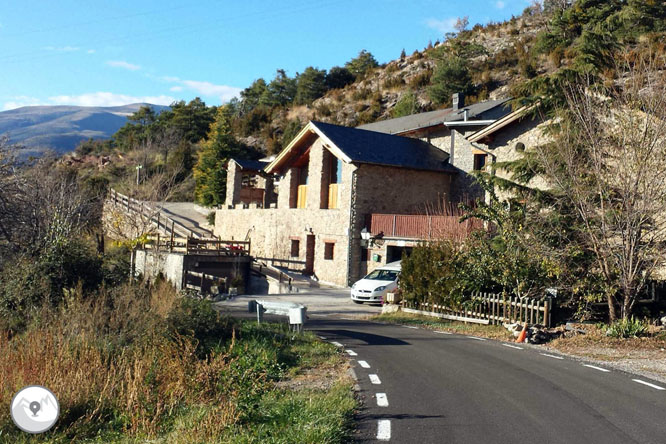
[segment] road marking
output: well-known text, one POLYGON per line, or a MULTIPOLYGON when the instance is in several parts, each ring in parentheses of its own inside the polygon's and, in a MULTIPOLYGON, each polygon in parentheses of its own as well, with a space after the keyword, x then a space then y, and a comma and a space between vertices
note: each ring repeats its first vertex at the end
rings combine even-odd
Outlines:
POLYGON ((583 366, 594 369, 599 371, 606 372, 610 372, 610 370, 603 368, 592 365, 587 364, 583 364, 583 366))
POLYGON ((467 338, 473 339, 481 341, 485 341, 488 339, 477 337, 471 336, 467 336, 467 338))
POLYGON ((375 385, 381 384, 381 382, 378 376, 379 375, 373 374, 369 374, 369 378, 372 384, 377 384, 375 385))
POLYGON ((351 356, 357 356, 357 353, 351 350, 348 349, 344 351, 351 356))
POLYGON ((541 353, 540 353, 541 355, 552 358, 562 360, 565 358, 558 356, 549 354, 541 353))
POLYGON ((360 366, 367 369, 368 368, 370 368, 370 366, 367 362, 363 360, 359 360, 358 363, 360 366))
POLYGON ((379 420, 378 422, 377 439, 382 441, 386 441, 390 440, 391 436, 391 420, 379 420))
POLYGON ((323 340, 327 340, 327 337, 322 336, 318 335, 317 336, 318 338, 323 340))
POLYGON ((338 347, 343 347, 343 344, 340 343, 335 341, 333 341, 330 343, 338 347))
POLYGON ((651 387, 658 390, 666 390, 666 388, 638 379, 631 379, 635 382, 651 387))
POLYGON ((524 349, 521 347, 509 344, 502 344, 503 346, 508 347, 513 349, 522 350, 524 349))
POLYGON ((420 327, 412 326, 403 325, 403 327, 413 329, 417 329, 420 327))
POLYGON ((436 331, 435 329, 434 333, 449 335, 452 335, 453 333, 442 331, 436 331))
POLYGON ((388 407, 389 403, 388 402, 387 395, 384 393, 377 393, 376 396, 376 401, 378 406, 383 407, 388 407))

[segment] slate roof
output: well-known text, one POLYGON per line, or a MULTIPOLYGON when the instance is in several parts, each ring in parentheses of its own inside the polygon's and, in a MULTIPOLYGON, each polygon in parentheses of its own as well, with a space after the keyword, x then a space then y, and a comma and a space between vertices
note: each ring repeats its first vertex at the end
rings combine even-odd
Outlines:
POLYGON ((453 168, 448 165, 449 154, 426 142, 418 139, 392 135, 379 132, 312 121, 311 124, 314 126, 354 163, 382 165, 420 170, 443 171, 454 172, 453 168))
POLYGON ((240 166, 242 170, 259 171, 263 171, 265 167, 269 165, 270 162, 253 160, 239 159, 232 159, 240 166))
POLYGON ((450 108, 415 114, 407 116, 372 123, 359 126, 358 128, 373 131, 391 134, 397 134, 443 124, 446 122, 452 122, 463 121, 464 117, 464 110, 468 110, 468 120, 481 120, 490 119, 494 120, 512 112, 507 102, 512 99, 501 99, 499 100, 490 100, 466 106, 456 111, 450 108))

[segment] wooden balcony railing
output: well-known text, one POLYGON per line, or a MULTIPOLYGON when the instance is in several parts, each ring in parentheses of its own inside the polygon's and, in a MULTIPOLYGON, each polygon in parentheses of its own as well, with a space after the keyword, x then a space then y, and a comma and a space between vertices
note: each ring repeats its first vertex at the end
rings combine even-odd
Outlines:
POLYGON ((381 234, 385 237, 393 237, 397 238, 430 240, 435 239, 443 239, 462 240, 466 238, 474 231, 484 229, 483 222, 473 218, 460 223, 460 216, 403 215, 399 214, 371 214, 367 216, 366 225, 373 236, 381 234))

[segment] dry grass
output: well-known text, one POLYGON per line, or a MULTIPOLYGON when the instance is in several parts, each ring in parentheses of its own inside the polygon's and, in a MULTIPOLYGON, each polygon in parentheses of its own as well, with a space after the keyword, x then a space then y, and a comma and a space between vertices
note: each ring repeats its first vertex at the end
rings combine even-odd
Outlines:
MULTIPOLYGON (((94 300, 84 300, 79 292, 71 293, 68 302, 56 312, 43 312, 38 321, 23 334, 10 339, 5 333, 0 336, 0 403, 8 406, 14 393, 26 385, 37 384, 49 387, 59 400, 61 408, 60 418, 53 432, 73 439, 99 432, 101 424, 106 424, 110 430, 133 436, 157 436, 170 414, 187 405, 202 404, 217 407, 208 409, 189 433, 193 436, 219 433, 238 418, 236 407, 219 388, 220 378, 229 365, 230 359, 225 353, 212 354, 208 359, 200 359, 196 354, 197 344, 192 337, 170 336, 164 325, 166 315, 173 307, 177 295, 168 285, 160 284, 143 299, 131 290, 115 292, 112 304, 110 293, 104 291, 94 300)), ((4 431, 13 428, 8 408, 0 411, 0 426, 4 431)))

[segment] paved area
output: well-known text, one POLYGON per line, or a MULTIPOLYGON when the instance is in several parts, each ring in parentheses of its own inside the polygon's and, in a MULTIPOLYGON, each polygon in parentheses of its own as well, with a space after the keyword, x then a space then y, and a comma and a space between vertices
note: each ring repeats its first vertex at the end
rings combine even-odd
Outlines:
POLYGON ((215 211, 206 209, 191 202, 163 202, 159 204, 162 208, 162 213, 185 226, 185 227, 206 237, 212 237, 212 227, 208 224, 207 217, 207 213, 215 211))
POLYGON ((578 361, 542 348, 408 327, 371 322, 362 318, 380 311, 379 307, 352 304, 347 290, 317 289, 305 294, 241 296, 232 301, 217 304, 220 310, 247 314, 247 301, 254 298, 299 302, 306 305, 310 316, 306 328, 315 331, 322 339, 338 346, 349 356, 358 381, 362 406, 357 416, 356 442, 435 443, 516 443, 520 442, 613 444, 666 442, 666 387, 663 383, 596 364, 578 361))
POLYGON ((307 309, 308 316, 312 318, 319 317, 344 318, 366 318, 371 315, 381 313, 381 307, 376 305, 356 304, 350 300, 350 289, 312 289, 305 293, 298 293, 279 295, 242 295, 235 298, 233 300, 216 303, 218 309, 232 313, 246 312, 249 300, 260 299, 270 301, 283 301, 299 303, 305 305, 307 309))

